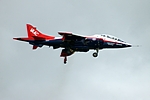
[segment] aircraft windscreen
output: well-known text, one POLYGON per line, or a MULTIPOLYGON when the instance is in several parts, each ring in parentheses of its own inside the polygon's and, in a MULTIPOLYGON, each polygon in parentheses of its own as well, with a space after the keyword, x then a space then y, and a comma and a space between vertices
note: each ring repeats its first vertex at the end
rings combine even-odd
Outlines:
POLYGON ((124 42, 124 41, 113 36, 103 34, 100 36, 105 37, 115 40, 122 42, 124 42))

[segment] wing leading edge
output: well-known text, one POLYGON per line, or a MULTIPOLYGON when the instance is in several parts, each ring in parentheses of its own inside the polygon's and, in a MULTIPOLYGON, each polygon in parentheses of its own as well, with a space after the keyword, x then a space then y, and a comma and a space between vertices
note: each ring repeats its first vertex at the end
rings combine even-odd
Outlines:
POLYGON ((74 34, 71 32, 58 32, 59 36, 60 35, 64 37, 62 39, 67 41, 68 40, 72 40, 72 41, 85 39, 87 37, 83 36, 74 34))

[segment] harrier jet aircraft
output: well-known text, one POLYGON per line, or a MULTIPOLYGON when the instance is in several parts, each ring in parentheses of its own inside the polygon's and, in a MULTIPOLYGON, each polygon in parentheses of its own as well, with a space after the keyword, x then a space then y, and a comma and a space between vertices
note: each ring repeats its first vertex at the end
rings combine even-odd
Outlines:
POLYGON ((29 24, 26 24, 27 28, 28 37, 22 38, 12 38, 16 40, 28 42, 29 44, 33 45, 33 49, 37 49, 38 47, 47 46, 51 47, 52 45, 53 49, 63 48, 61 52, 60 57, 64 57, 64 64, 66 64, 67 60, 67 56, 69 56, 76 52, 88 52, 90 50, 94 50, 97 51, 93 53, 93 57, 97 57, 98 55, 99 50, 109 48, 122 48, 131 47, 132 45, 128 43, 127 43, 120 39, 113 36, 104 34, 100 35, 84 36, 75 34, 71 32, 58 32, 59 35, 61 35, 61 37, 56 37, 47 35, 42 33, 36 29, 37 28, 29 24))

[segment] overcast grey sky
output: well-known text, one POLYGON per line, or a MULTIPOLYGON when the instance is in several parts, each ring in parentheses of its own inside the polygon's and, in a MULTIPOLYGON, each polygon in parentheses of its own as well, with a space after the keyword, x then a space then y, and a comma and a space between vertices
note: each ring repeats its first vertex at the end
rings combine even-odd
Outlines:
POLYGON ((0 0, 0 40, 1 44, 0 51, 0 100, 149 100, 150 98, 150 44, 149 46, 150 40, 150 0, 74 0, 24 0, 0 0), (138 44, 142 47, 136 48, 103 50, 99 52, 99 58, 93 58, 92 55, 93 51, 86 53, 76 53, 70 57, 69 57, 67 65, 63 65, 63 58, 59 58, 61 49, 56 50, 46 47, 33 51, 31 46, 28 44, 23 42, 15 41, 11 38, 16 37, 27 36, 25 24, 30 23, 37 27, 40 31, 49 35, 60 36, 56 33, 59 31, 71 31, 78 34, 86 35, 101 34, 106 33, 120 38, 132 44, 138 44))

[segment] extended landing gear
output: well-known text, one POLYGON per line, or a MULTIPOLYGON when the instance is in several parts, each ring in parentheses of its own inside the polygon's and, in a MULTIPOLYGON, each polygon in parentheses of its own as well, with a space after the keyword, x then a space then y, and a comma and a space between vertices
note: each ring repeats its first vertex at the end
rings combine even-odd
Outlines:
POLYGON ((65 55, 64 60, 64 64, 68 63, 67 62, 67 57, 65 55))
POLYGON ((93 55, 93 57, 97 57, 98 55, 98 53, 94 52, 93 55))
POLYGON ((93 53, 93 57, 97 57, 98 55, 98 53, 99 49, 96 49, 96 52, 93 53))

